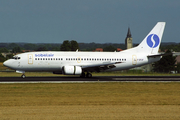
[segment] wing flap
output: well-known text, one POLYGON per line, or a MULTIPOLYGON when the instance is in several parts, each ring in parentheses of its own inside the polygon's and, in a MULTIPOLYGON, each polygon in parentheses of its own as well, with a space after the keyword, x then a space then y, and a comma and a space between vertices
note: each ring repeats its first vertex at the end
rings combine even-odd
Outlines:
POLYGON ((107 62, 102 64, 90 65, 82 66, 82 69, 86 71, 91 71, 91 72, 95 71, 98 72, 103 71, 108 69, 112 69, 112 68, 116 67, 115 64, 119 64, 123 62, 115 62, 111 63, 107 62))

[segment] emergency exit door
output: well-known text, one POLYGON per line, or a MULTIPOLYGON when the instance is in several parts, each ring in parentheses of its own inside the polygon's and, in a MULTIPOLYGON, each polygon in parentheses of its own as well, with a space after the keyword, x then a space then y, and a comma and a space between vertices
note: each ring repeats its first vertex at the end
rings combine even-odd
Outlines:
POLYGON ((132 55, 132 65, 136 65, 137 63, 137 56, 136 55, 132 55))
POLYGON ((28 54, 28 64, 33 64, 33 55, 32 54, 28 54))

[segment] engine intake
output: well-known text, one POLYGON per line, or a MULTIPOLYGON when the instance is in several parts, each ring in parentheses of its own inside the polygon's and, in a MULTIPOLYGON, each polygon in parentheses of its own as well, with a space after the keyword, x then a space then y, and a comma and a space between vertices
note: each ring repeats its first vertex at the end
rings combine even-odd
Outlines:
POLYGON ((78 66, 63 66, 62 70, 63 74, 68 75, 81 75, 82 71, 82 68, 78 66))

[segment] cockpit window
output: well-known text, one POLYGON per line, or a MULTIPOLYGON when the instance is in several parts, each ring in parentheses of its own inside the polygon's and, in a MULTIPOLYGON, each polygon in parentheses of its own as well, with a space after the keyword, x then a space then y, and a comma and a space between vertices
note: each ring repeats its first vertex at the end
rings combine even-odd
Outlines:
POLYGON ((18 60, 21 58, 17 56, 13 56, 12 60, 13 59, 18 60))

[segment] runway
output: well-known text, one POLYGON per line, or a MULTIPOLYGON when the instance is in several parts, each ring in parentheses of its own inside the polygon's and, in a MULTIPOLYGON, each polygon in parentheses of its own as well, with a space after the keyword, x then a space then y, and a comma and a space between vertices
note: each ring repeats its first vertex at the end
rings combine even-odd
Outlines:
POLYGON ((180 76, 94 76, 96 77, 89 78, 71 77, 27 77, 23 79, 24 78, 16 77, 0 77, 0 83, 75 83, 82 82, 80 83, 89 82, 180 82, 180 76))

